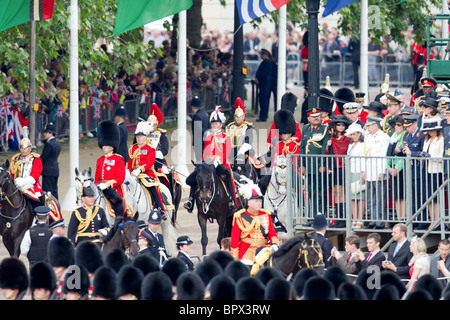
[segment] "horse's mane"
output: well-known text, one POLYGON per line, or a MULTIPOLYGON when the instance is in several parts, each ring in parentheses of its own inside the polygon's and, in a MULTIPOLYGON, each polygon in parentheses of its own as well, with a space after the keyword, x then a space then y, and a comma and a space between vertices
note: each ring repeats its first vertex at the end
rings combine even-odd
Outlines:
POLYGON ((199 166, 199 169, 204 170, 208 173, 213 173, 214 171, 213 166, 205 162, 201 162, 203 163, 199 166))
POLYGON ((305 240, 305 236, 303 235, 297 235, 287 240, 278 250, 273 253, 273 257, 283 256, 286 253, 291 250, 294 246, 299 244, 300 243, 304 240, 305 240))

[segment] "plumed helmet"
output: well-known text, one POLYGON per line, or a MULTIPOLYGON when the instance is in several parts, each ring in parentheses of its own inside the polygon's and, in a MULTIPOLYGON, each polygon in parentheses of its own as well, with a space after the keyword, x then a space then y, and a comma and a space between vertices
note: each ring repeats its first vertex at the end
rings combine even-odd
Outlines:
POLYGON ((142 282, 144 278, 144 274, 141 270, 133 266, 129 265, 123 267, 119 272, 117 276, 117 298, 127 294, 131 294, 135 296, 140 300, 141 294, 141 288, 142 282))
POLYGON ((84 241, 77 245, 75 253, 75 262, 77 265, 81 265, 85 267, 89 273, 94 273, 96 270, 104 265, 104 259, 103 254, 100 249, 98 245, 92 242, 88 241, 84 241))
POLYGON ((161 111, 156 103, 152 103, 149 112, 150 114, 147 120, 149 123, 153 124, 153 125, 155 128, 161 125, 164 121, 164 115, 162 111, 161 111))
POLYGON ((319 104, 319 108, 322 112, 326 112, 330 114, 332 113, 333 109, 334 101, 334 97, 333 93, 329 90, 325 88, 321 88, 320 91, 319 104))
POLYGON ((29 278, 27 270, 24 263, 16 257, 8 257, 4 258, 0 264, 0 288, 5 289, 18 289, 20 293, 27 290, 29 283, 29 278))
POLYGON ((246 183, 248 184, 241 184, 239 188, 239 193, 241 193, 246 200, 257 199, 261 199, 264 197, 258 185, 256 184, 246 183))
POLYGON ((297 108, 298 102, 298 97, 294 94, 290 92, 286 92, 282 97, 281 102, 281 109, 283 109, 291 111, 293 114, 295 111, 296 106, 297 108))
POLYGON ((145 121, 142 121, 137 124, 135 132, 135 135, 143 135, 148 136, 150 133, 150 126, 149 122, 145 121))
POLYGON ((210 122, 218 122, 225 123, 226 119, 225 115, 221 111, 221 106, 216 106, 215 109, 216 110, 212 112, 210 116, 210 122))
POLYGON ((103 266, 98 269, 95 273, 93 281, 93 290, 92 295, 94 296, 101 297, 105 299, 115 300, 116 298, 117 279, 115 271, 109 267, 103 266))
POLYGON ((110 120, 104 120, 99 123, 97 130, 98 145, 100 149, 104 146, 109 146, 113 147, 113 151, 115 154, 118 150, 120 135, 119 129, 117 124, 110 120))
POLYGON ((68 238, 64 237, 54 237, 49 241, 48 246, 48 263, 54 267, 64 267, 66 268, 74 264, 75 258, 75 251, 74 247, 72 243, 68 238))
POLYGON ((32 144, 30 138, 29 140, 29 136, 28 127, 26 126, 23 127, 23 133, 24 131, 23 137, 20 142, 19 145, 20 148, 32 147, 32 144))
POLYGON ((355 95, 351 89, 346 87, 342 87, 337 90, 334 95, 338 109, 339 113, 343 114, 343 105, 348 102, 353 102, 357 101, 355 95))
POLYGON ((274 115, 274 120, 275 126, 278 131, 279 135, 284 134, 290 133, 295 136, 297 129, 296 122, 293 113, 285 109, 279 109, 274 115))
POLYGON ((234 116, 239 116, 237 117, 244 116, 245 118, 246 114, 245 111, 245 107, 241 98, 239 96, 235 101, 235 111, 234 116))

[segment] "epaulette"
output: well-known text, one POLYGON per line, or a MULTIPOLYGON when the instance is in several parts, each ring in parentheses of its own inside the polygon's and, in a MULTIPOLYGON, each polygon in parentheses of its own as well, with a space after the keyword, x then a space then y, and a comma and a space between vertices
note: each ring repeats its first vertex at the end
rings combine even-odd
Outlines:
POLYGON ((253 127, 253 123, 245 121, 245 122, 249 127, 253 127))
POLYGON ((40 157, 40 154, 33 152, 30 153, 33 157, 38 158, 40 157))
POLYGON ((168 131, 166 129, 158 128, 157 131, 160 131, 161 133, 165 133, 168 131))
POLYGON ((112 153, 115 155, 119 156, 123 158, 123 156, 117 153, 112 153))

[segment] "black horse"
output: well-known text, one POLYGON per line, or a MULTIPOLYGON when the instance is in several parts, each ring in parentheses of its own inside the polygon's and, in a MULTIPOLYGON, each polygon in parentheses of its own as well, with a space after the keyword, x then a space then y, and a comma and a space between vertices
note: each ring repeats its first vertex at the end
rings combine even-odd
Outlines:
POLYGON ((286 241, 279 249, 272 254, 266 263, 267 266, 277 269, 286 277, 292 279, 294 278, 298 271, 304 268, 310 268, 315 269, 322 274, 324 266, 323 255, 320 244, 311 236, 307 234, 295 236, 286 241))
POLYGON ((113 249, 120 249, 125 252, 129 259, 132 260, 139 255, 139 247, 137 243, 138 242, 139 228, 136 222, 139 214, 135 214, 134 217, 126 217, 121 221, 118 220, 113 227, 115 230, 114 234, 111 239, 103 243, 102 251, 105 256, 113 249))
MULTIPOLYGON (((208 243, 207 230, 207 222, 216 220, 219 226, 218 230, 217 243, 220 245, 221 240, 225 237, 229 237, 231 234, 232 219, 234 211, 229 208, 229 198, 224 184, 220 177, 216 173, 214 167, 203 162, 201 165, 195 165, 198 171, 196 176, 198 187, 196 194, 196 203, 198 211, 197 217, 201 230, 202 255, 206 255, 206 247, 208 243)), ((239 196, 238 201, 239 209, 243 207, 243 202, 239 196)))
POLYGON ((260 181, 261 176, 259 172, 250 162, 248 158, 243 161, 238 158, 231 165, 231 169, 236 173, 242 176, 244 176, 251 180, 251 181, 256 184, 260 181))
POLYGON ((20 257, 20 244, 25 233, 31 226, 33 219, 33 209, 30 203, 18 188, 16 188, 13 180, 9 173, 9 161, 7 161, 2 165, 0 167, 0 204, 1 208, 0 217, 0 232, 4 244, 10 256, 20 257))

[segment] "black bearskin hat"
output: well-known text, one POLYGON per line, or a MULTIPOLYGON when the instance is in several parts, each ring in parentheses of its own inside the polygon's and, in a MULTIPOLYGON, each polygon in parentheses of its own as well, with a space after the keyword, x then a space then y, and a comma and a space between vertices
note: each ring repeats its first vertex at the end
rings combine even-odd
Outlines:
POLYGON ((339 112, 339 113, 343 114, 343 105, 348 102, 355 102, 356 98, 354 92, 350 89, 346 87, 342 87, 344 88, 339 88, 335 93, 334 95, 339 112))
POLYGON ((64 281, 62 289, 62 292, 66 294, 69 292, 78 292, 81 296, 81 300, 86 300, 89 292, 90 284, 90 280, 89 275, 87 269, 83 266, 79 265, 75 265, 68 268, 66 273, 64 277, 64 281), (76 275, 77 277, 77 281, 74 280, 76 275), (71 283, 72 280, 75 283, 71 283))
POLYGON ((281 102, 281 109, 286 110, 288 110, 294 113, 295 109, 297 106, 297 101, 298 99, 296 95, 290 92, 286 92, 282 97, 281 102))
POLYGON ((274 118, 275 126, 278 131, 280 135, 283 134, 290 133, 293 135, 297 134, 296 133, 296 122, 293 113, 285 109, 280 109, 275 113, 274 118))
POLYGON ((165 273, 169 276, 171 280, 173 285, 175 285, 178 278, 181 274, 187 271, 188 271, 188 269, 185 263, 181 259, 176 257, 173 257, 166 260, 161 269, 161 271, 165 273))
POLYGON ((205 285, 201 279, 194 271, 189 271, 184 273, 178 278, 176 283, 177 291, 177 300, 204 300, 205 296, 205 285))
POLYGON ((83 241, 76 247, 75 256, 75 262, 77 265, 81 265, 85 267, 89 273, 94 273, 96 270, 104 265, 104 258, 100 248, 97 244, 89 241, 83 241))
POLYGON ((333 100, 334 96, 333 93, 329 90, 325 88, 321 88, 320 90, 319 103, 319 107, 320 111, 325 112, 326 112, 331 115, 333 111, 334 99, 333 100), (323 97, 321 96, 324 95, 329 97, 331 98, 323 97))
POLYGON ((122 267, 128 264, 128 259, 124 251, 120 249, 116 248, 115 248, 110 251, 109 251, 105 257, 105 265, 111 268, 117 273, 119 272, 122 267))
POLYGON ((15 257, 10 257, 3 259, 0 265, 0 288, 5 289, 17 289, 21 292, 26 291, 28 287, 29 283, 29 279, 27 269, 22 261, 15 257))
POLYGON ((135 296, 140 300, 141 294, 141 288, 142 282, 144 278, 144 273, 138 268, 131 265, 128 265, 121 268, 117 276, 117 297, 121 298, 120 297, 127 294, 131 294, 135 296))
POLYGON ((165 273, 161 271, 158 271, 150 273, 145 276, 141 286, 141 300, 172 300, 173 296, 172 286, 172 282, 169 276, 165 273))
POLYGON ((30 274, 30 290, 33 291, 36 289, 46 289, 52 292, 56 289, 56 276, 52 266, 46 262, 40 261, 35 264, 31 267, 30 274))
POLYGON ((109 267, 103 266, 98 269, 95 273, 93 281, 93 290, 92 295, 95 297, 101 297, 105 299, 116 300, 116 293, 117 279, 115 271, 109 267))
MULTIPOLYGON (((214 277, 210 282, 209 290, 210 292, 210 300, 235 300, 236 288, 236 284, 234 280, 229 276, 225 274, 221 274, 214 277)), ((241 261, 235 261, 237 262, 245 266, 241 261)), ((250 269, 249 272, 250 274, 250 269)))
POLYGON ((120 134, 119 130, 118 125, 111 120, 104 120, 99 123, 97 130, 98 145, 101 149, 104 146, 111 146, 114 148, 112 152, 116 153, 118 149, 119 143, 120 134))
POLYGON ((75 250, 73 245, 69 239, 65 237, 55 237, 50 240, 48 244, 48 261, 51 266, 56 267, 64 267, 66 268, 74 264, 75 256, 75 250))

